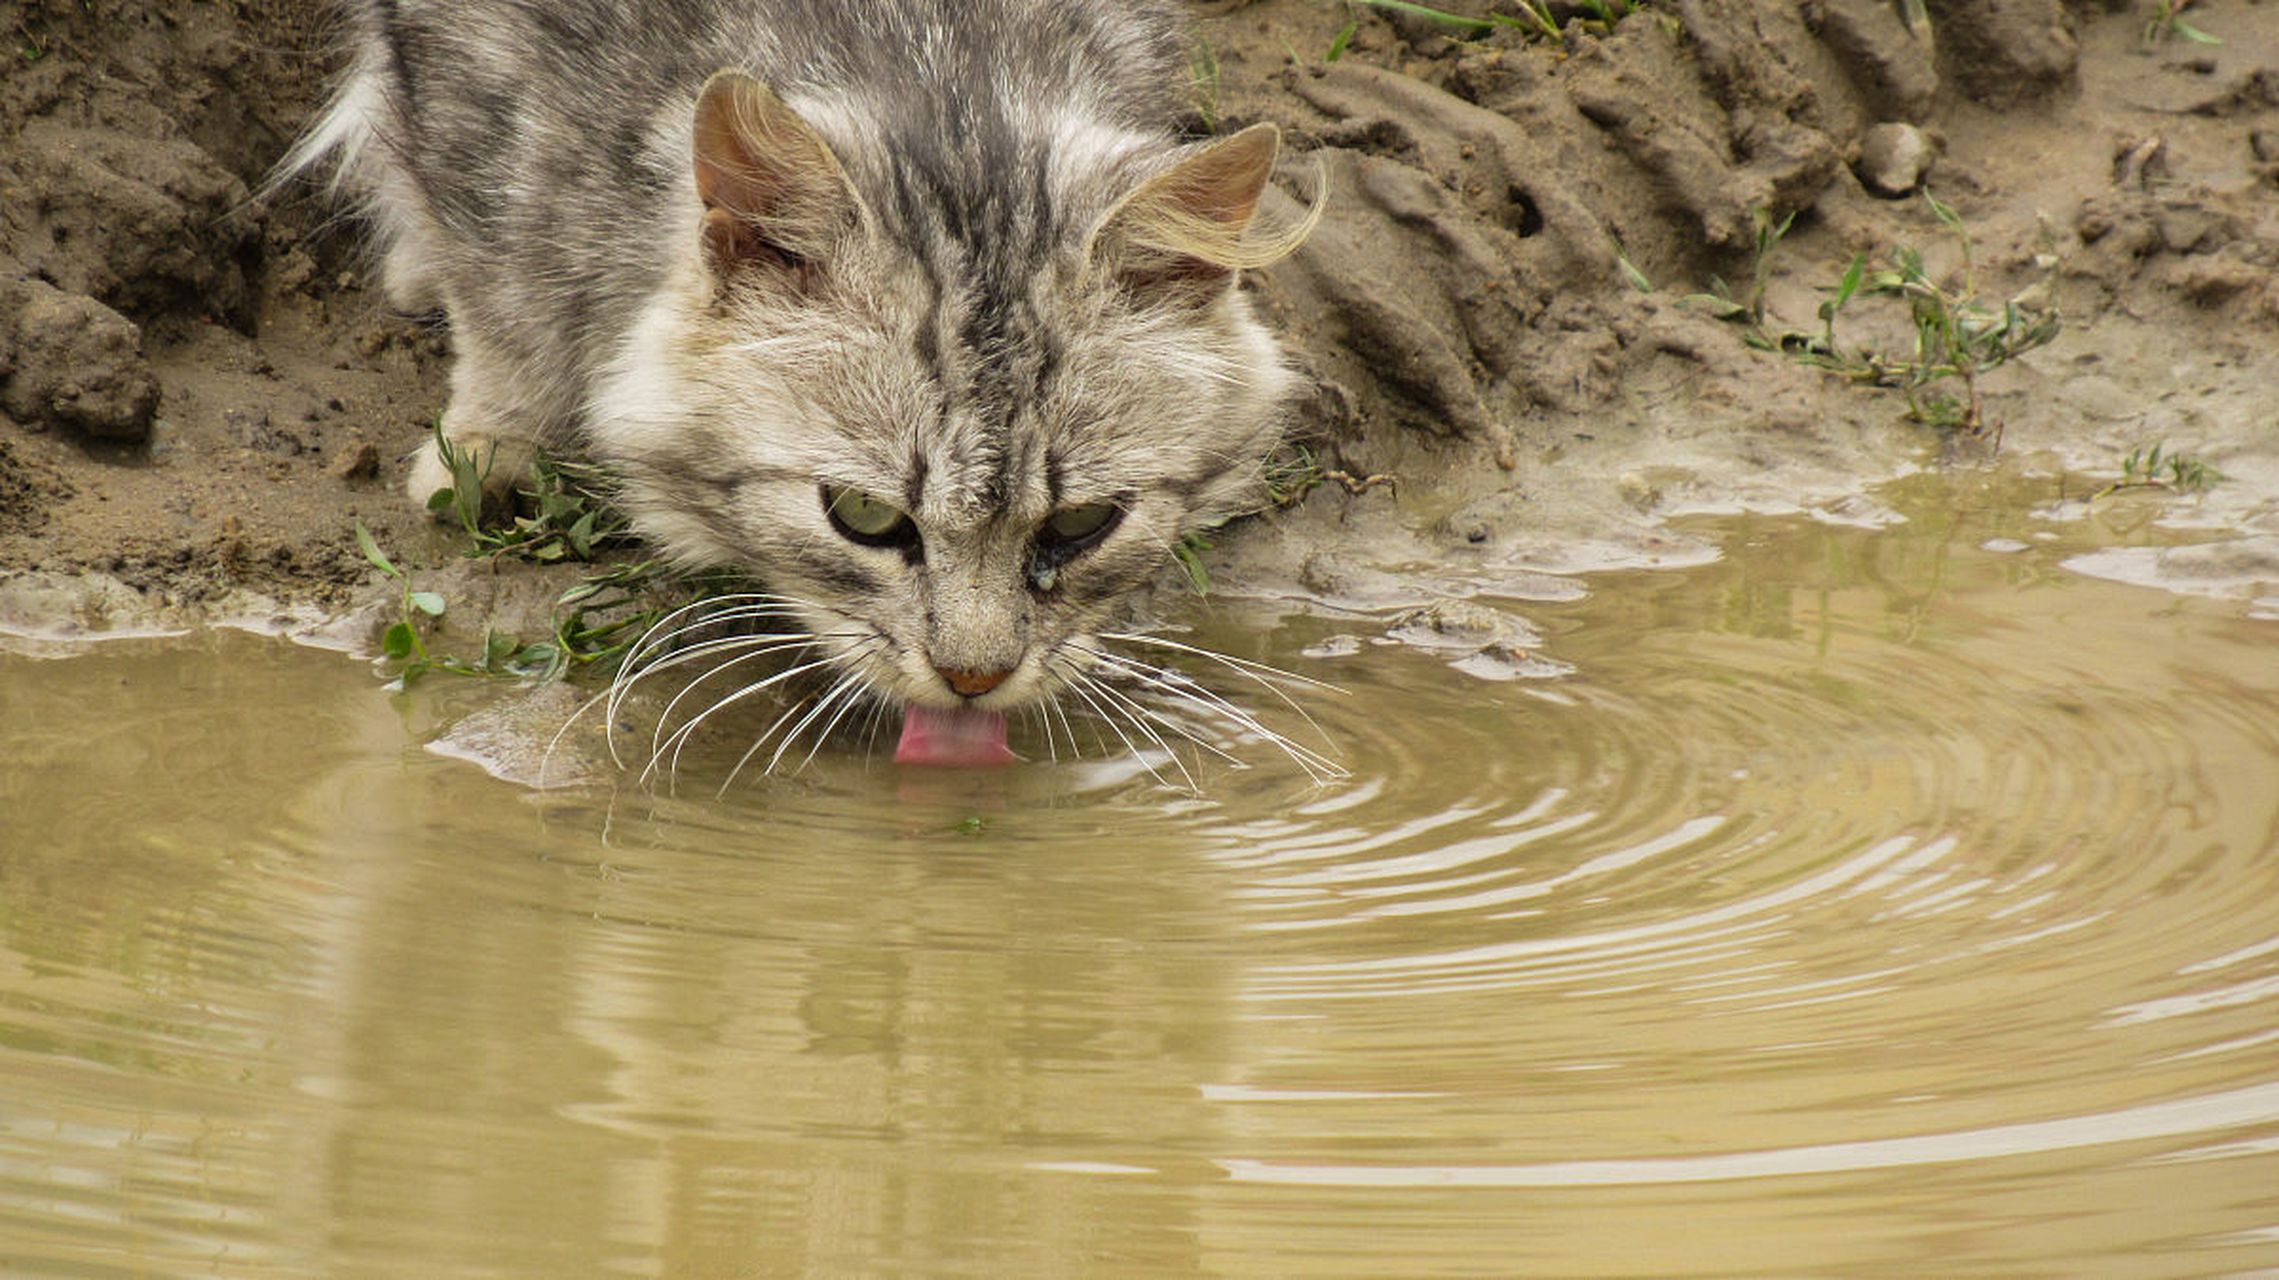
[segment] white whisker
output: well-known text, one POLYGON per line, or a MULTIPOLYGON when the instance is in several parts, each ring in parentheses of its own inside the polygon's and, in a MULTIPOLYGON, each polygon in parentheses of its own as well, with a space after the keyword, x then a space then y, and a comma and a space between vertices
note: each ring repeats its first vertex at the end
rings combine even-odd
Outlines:
MULTIPOLYGON (((659 713, 652 740, 652 752, 657 751, 678 706, 704 683, 733 668, 786 651, 813 647, 817 641, 805 637, 777 642, 765 642, 752 645, 753 650, 712 666, 675 693, 659 713)), ((725 647, 726 642, 707 642, 725 647)))
POLYGON ((1144 766, 1160 785, 1169 786, 1168 782, 1116 723, 1110 715, 1084 686, 1091 681, 1080 672, 1071 668, 1066 674, 1072 678, 1067 687, 1093 709, 1099 720, 1105 723, 1123 741, 1128 752, 1144 766))
POLYGON ((1329 737, 1302 707, 1277 685, 1276 681, 1285 681, 1304 687, 1345 696, 1350 692, 1336 685, 1266 664, 1163 638, 1135 633, 1100 633, 1102 639, 1164 648, 1217 663, 1265 688, 1297 714, 1321 737, 1326 745, 1332 745, 1329 737))
POLYGON ((1182 674, 1161 669, 1127 656, 1071 644, 1070 649, 1086 655, 1105 669, 1140 681, 1143 687, 1194 706, 1254 734, 1273 745, 1301 767, 1317 783, 1347 776, 1346 770, 1330 758, 1283 735, 1263 723, 1256 716, 1182 674))
POLYGON ((1185 782, 1187 790, 1192 794, 1200 794, 1200 789, 1181 757, 1154 729, 1133 700, 1105 683, 1081 674, 1076 678, 1109 701, 1109 705, 1123 709, 1131 726, 1167 754, 1185 782))
POLYGON ((670 611, 649 627, 628 652, 627 665, 638 664, 651 648, 670 641, 671 636, 679 633, 674 624, 693 611, 708 610, 713 611, 690 625, 701 625, 707 621, 717 620, 718 615, 742 609, 787 609, 800 606, 811 606, 805 600, 765 593, 734 593, 699 599, 670 611))
POLYGON ((1132 713, 1162 726, 1224 761, 1239 767, 1244 762, 1220 746, 1210 741, 1188 726, 1103 682, 1093 681, 1094 687, 1103 694, 1114 699, 1132 713))
POLYGON ((801 674, 831 665, 839 659, 826 657, 798 664, 781 672, 740 688, 715 702, 663 740, 639 779, 645 784, 653 775, 659 760, 669 747, 672 756, 667 766, 669 774, 677 777, 678 760, 694 731, 708 718, 727 707, 801 674))
POLYGON ((768 727, 738 759, 716 793, 716 798, 723 796, 756 754, 764 748, 778 725, 801 707, 806 707, 806 714, 784 732, 774 754, 762 771, 763 776, 772 774, 776 766, 801 732, 830 706, 844 692, 854 686, 855 675, 846 672, 834 680, 824 693, 810 700, 796 704, 768 727))
POLYGON ((842 704, 840 710, 834 713, 817 731, 807 754, 793 770, 794 774, 804 770, 813 760, 824 744, 847 714, 862 704, 864 694, 870 690, 869 682, 857 673, 851 671, 846 678, 850 683, 851 695, 842 704))

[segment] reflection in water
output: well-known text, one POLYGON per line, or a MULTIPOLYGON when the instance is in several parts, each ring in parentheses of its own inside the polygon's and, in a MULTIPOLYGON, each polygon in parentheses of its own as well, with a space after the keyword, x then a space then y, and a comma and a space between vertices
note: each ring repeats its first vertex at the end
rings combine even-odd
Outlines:
POLYGON ((1954 518, 1935 492, 1894 532, 1734 520, 1717 566, 1593 579, 1591 597, 1530 607, 1554 663, 1505 662, 1492 682, 1450 671, 1478 655, 1378 645, 1384 622, 1254 615, 1223 601, 1206 640, 1338 681, 1348 694, 1307 700, 1354 776, 1319 787, 1267 751, 1207 767, 1201 798, 1169 792, 1128 759, 967 774, 899 771, 849 750, 719 802, 599 789, 528 793, 417 744, 497 701, 496 687, 435 683, 393 702, 340 659, 235 636, 102 647, 63 661, 0 658, 0 1269, 25 1274, 725 1274, 742 1270, 1034 1274, 1474 1274, 1504 1272, 2237 1271, 2279 1264, 2279 682, 2268 621, 2064 573, 2021 515, 1954 518))

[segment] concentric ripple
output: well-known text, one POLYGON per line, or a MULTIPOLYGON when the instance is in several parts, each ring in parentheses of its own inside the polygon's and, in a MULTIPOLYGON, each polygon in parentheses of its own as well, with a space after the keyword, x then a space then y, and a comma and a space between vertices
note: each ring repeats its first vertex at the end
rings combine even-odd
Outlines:
MULTIPOLYGON (((531 793, 500 782, 519 703, 470 684, 390 702, 336 659, 238 640, 0 663, 9 758, 0 805, 0 1258, 23 1270, 425 1275, 878 1270, 1001 1274, 2216 1273, 2279 1266, 2279 631, 2234 600, 2176 599, 2064 571, 2078 547, 1995 513, 1971 520, 1901 497, 1914 521, 1886 531, 1757 520, 1713 527, 1727 554, 1704 568, 1598 576, 1499 625, 1485 589, 1429 626, 1333 600, 1290 614, 1213 600, 1162 634, 1338 686, 1286 685, 1295 709, 1224 665, 1181 668, 1346 770, 1321 781, 1241 722, 1198 722, 1137 749, 1082 715, 1015 733, 1031 765, 985 772, 896 768, 857 736, 713 796, 745 745, 727 725, 663 777, 531 793)), ((574 700, 524 706, 542 743, 574 700)))

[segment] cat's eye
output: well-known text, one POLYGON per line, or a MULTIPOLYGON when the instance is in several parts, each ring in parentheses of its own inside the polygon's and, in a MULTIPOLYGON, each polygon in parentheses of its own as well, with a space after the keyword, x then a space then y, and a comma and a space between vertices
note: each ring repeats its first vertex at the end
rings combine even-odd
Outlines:
POLYGON ((1049 516, 1039 532, 1039 542, 1046 545, 1082 544, 1074 549, 1090 545, 1105 535, 1123 513, 1114 503, 1094 502, 1062 509, 1049 516))
POLYGON ((1121 505, 1111 502, 1096 502, 1064 508, 1047 517, 1036 532, 1028 572, 1029 583, 1038 591, 1050 591, 1056 586, 1061 567, 1078 555, 1103 541, 1121 521, 1125 511, 1121 505))
POLYGON ((873 546, 911 547, 918 541, 916 527, 908 514, 895 506, 853 489, 825 484, 822 489, 823 502, 830 522, 841 535, 859 544, 873 546))

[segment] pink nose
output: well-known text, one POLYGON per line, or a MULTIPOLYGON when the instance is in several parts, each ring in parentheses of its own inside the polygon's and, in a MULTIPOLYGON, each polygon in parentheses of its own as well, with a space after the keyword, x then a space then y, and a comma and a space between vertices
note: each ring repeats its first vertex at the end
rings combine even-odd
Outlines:
POLYGON ((1011 673, 1010 669, 990 672, 965 670, 937 667, 937 671, 956 693, 969 698, 978 697, 998 687, 1011 673))

